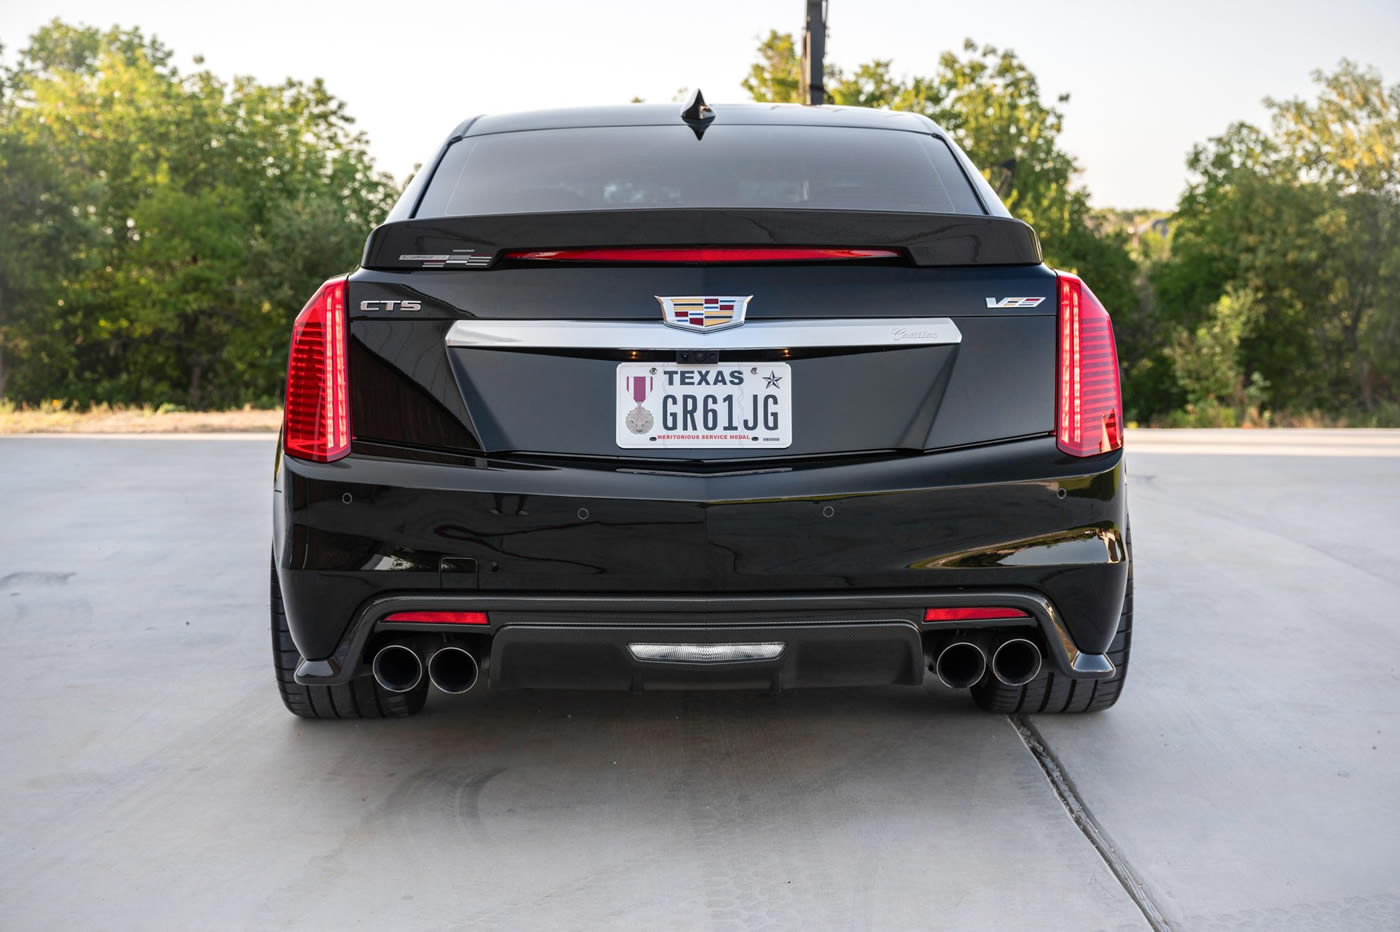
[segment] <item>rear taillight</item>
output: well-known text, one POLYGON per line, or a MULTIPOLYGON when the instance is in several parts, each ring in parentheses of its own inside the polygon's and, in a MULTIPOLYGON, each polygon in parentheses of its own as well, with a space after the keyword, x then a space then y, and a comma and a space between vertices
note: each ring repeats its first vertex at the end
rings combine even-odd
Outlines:
POLYGON ((350 437, 347 361, 346 278, 342 276, 326 281, 295 319, 289 359, 284 417, 284 448, 287 455, 317 462, 329 462, 343 457, 349 451, 350 437))
POLYGON ((1086 457, 1118 449, 1123 445, 1123 418, 1119 368, 1111 321, 1106 310, 1086 284, 1073 274, 1058 271, 1059 289, 1058 339, 1057 444, 1060 450, 1072 456, 1086 457))
POLYGON ((524 261, 616 262, 636 263, 708 263, 833 261, 860 259, 898 259, 903 254, 891 249, 784 247, 618 247, 614 248, 579 248, 544 250, 523 250, 506 252, 505 259, 524 261))

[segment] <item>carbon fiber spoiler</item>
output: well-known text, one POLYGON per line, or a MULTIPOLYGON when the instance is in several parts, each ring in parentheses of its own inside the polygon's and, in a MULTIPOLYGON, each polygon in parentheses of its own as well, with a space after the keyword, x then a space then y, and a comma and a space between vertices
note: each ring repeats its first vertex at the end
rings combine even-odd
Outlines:
POLYGON ((900 249, 918 266, 1010 266, 1039 264, 1043 257, 1034 229, 1019 220, 997 216, 798 209, 710 209, 640 209, 447 217, 389 222, 374 229, 367 239, 362 265, 368 269, 403 270, 431 268, 488 269, 505 250, 541 250, 577 247, 654 246, 802 246, 900 249))

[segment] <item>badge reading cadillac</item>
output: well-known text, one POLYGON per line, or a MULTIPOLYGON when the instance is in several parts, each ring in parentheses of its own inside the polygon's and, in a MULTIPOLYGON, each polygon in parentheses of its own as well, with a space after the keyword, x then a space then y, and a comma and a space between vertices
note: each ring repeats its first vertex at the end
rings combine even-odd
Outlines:
POLYGON ((710 332, 744 324, 747 303, 751 300, 751 296, 655 296, 662 308, 663 321, 666 325, 682 329, 710 332))

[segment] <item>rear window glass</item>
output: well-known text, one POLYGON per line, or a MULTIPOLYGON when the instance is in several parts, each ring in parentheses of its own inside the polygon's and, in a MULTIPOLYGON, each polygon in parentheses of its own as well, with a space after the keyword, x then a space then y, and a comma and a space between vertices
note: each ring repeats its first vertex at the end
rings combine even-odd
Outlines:
POLYGON ((422 217, 654 208, 799 208, 980 214, 985 213, 946 143, 933 136, 909 131, 805 126, 712 125, 699 141, 686 125, 634 126, 536 130, 468 137, 451 146, 434 174, 416 216, 422 217))

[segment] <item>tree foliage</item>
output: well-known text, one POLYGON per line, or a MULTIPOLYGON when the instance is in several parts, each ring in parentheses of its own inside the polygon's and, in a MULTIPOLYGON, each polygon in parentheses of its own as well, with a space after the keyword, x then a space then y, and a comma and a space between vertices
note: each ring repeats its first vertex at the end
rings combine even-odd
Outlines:
POLYGON ((4 73, 0 109, 0 351, 7 395, 23 401, 47 398, 216 406, 275 399, 283 373, 290 319, 321 280, 354 264, 367 229, 383 216, 396 190, 390 179, 374 170, 363 135, 320 81, 264 85, 244 76, 226 82, 207 70, 181 74, 166 46, 134 29, 97 30, 54 21, 39 30, 4 73))
POLYGON ((1193 150, 1188 162, 1193 178, 1177 209, 1169 256, 1152 271, 1160 318, 1181 333, 1195 333, 1212 318, 1223 300, 1247 293, 1254 310, 1243 318, 1233 357, 1221 364, 1268 387, 1265 406, 1281 411, 1373 412, 1400 402, 1400 84, 1386 88, 1379 74, 1344 61, 1334 73, 1316 73, 1317 99, 1266 100, 1272 116, 1268 131, 1242 122, 1193 150))

